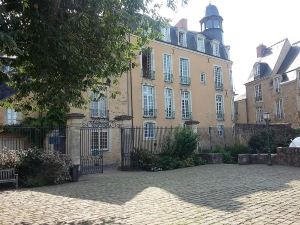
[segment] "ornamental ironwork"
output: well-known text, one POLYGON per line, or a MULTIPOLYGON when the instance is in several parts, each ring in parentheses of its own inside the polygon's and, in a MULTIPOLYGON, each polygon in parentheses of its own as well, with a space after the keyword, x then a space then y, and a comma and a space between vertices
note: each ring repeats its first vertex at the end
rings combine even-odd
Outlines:
POLYGON ((93 120, 87 121, 83 121, 82 126, 82 127, 89 128, 100 128, 104 129, 111 128, 121 128, 121 124, 116 120, 107 120, 95 119, 93 120))

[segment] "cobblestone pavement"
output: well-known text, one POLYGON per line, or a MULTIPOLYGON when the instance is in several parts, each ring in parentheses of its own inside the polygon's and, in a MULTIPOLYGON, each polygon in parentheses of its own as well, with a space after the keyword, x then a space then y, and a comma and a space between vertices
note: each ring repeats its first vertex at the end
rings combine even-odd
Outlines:
POLYGON ((39 188, 6 191, 0 192, 0 224, 58 224, 79 224, 83 225, 98 224, 128 224, 141 225, 150 224, 169 225, 224 224, 278 224, 282 225, 289 224, 300 224, 300 168, 291 167, 256 165, 243 166, 233 165, 206 165, 198 167, 159 172, 107 172, 103 174, 82 176, 79 182, 39 188))

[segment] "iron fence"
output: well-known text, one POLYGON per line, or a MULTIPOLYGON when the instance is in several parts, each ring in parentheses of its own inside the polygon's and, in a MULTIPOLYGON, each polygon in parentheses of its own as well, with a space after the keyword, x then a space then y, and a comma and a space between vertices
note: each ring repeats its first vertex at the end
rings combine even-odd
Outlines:
MULTIPOLYGON (((164 148, 168 142, 167 141, 168 138, 172 138, 176 129, 171 127, 159 127, 150 129, 139 127, 133 128, 122 128, 121 133, 121 148, 122 168, 132 168, 135 163, 132 157, 135 153, 141 150, 146 151, 152 154, 159 154, 163 152, 164 148)), ((215 146, 219 145, 223 147, 235 144, 234 131, 232 128, 207 127, 209 128, 198 128, 193 131, 198 135, 198 141, 197 146, 196 153, 212 151, 215 146)))
POLYGON ((68 130, 66 126, 48 127, 34 127, 12 126, 5 126, 0 129, 0 151, 11 150, 24 150, 35 147, 38 148, 43 149, 47 151, 55 151, 61 154, 68 154, 67 141, 68 130))

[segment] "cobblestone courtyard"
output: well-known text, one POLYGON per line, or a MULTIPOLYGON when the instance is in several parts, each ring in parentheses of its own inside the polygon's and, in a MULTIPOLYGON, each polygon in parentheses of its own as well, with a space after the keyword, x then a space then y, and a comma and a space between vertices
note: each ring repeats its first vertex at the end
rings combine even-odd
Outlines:
POLYGON ((151 224, 171 225, 204 224, 300 224, 300 168, 290 167, 255 165, 246 166, 230 165, 206 165, 198 167, 162 172, 117 172, 109 171, 103 174, 82 176, 79 182, 47 187, 0 192, 0 224, 100 224, 132 224, 136 225, 151 224))

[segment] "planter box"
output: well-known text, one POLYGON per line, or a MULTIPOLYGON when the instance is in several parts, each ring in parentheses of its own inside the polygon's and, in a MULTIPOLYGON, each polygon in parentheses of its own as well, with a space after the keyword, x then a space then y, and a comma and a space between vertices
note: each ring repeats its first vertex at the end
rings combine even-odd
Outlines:
POLYGON ((200 159, 204 161, 208 164, 222 164, 223 162, 223 155, 220 153, 201 153, 198 155, 200 159))

